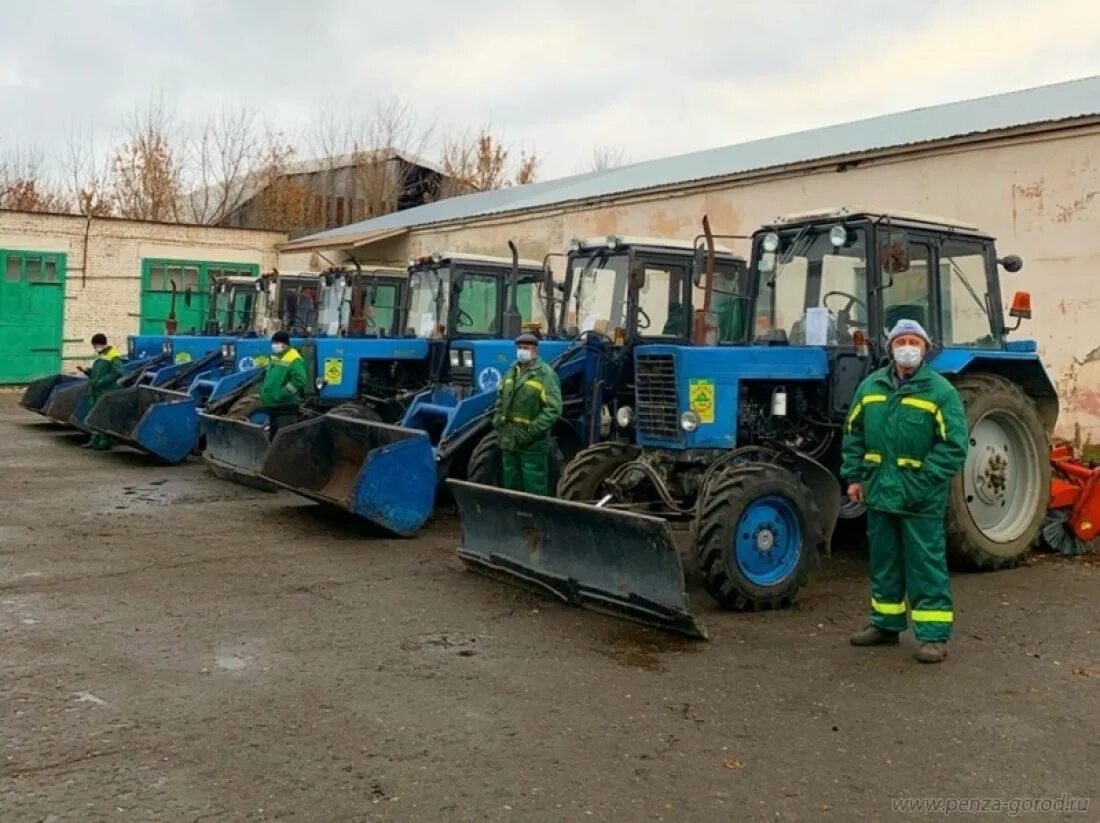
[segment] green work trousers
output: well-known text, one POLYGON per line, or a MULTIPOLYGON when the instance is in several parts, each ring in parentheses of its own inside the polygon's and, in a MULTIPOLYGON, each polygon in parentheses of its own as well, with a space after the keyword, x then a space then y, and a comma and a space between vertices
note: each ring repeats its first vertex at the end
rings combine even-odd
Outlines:
POLYGON ((899 632, 907 628, 906 597, 915 635, 919 642, 943 643, 950 639, 953 626, 953 605, 946 559, 945 538, 943 518, 904 516, 868 509, 868 529, 870 550, 871 594, 871 624, 883 630, 899 632))
MULTIPOLYGON (((112 442, 110 438, 105 435, 97 433, 92 433, 89 445, 93 450, 108 450, 112 448, 112 442)), ((95 406, 98 401, 106 392, 96 394, 91 394, 90 399, 89 412, 95 406)))
POLYGON ((550 439, 546 437, 520 450, 501 449, 502 474, 504 487, 511 490, 522 491, 535 495, 546 496, 550 495, 549 462, 550 439))

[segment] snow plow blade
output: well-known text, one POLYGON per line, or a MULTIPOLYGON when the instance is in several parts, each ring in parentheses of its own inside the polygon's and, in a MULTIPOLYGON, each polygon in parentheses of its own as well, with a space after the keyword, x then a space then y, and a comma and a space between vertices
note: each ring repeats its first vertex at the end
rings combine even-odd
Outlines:
POLYGON ((60 374, 56 374, 31 382, 24 391, 20 403, 22 407, 38 414, 45 414, 45 410, 55 390, 64 386, 70 385, 78 381, 84 381, 88 378, 74 375, 60 374))
POLYGON ((432 512, 438 481, 430 438, 422 431, 334 415, 330 413, 279 430, 268 451, 261 473, 262 477, 315 501, 348 511, 401 536, 411 536, 421 528, 432 512))
POLYGON ((195 401, 188 394, 142 385, 107 392, 90 411, 84 421, 86 428, 153 456, 166 463, 175 464, 183 462, 193 449, 197 440, 198 418, 195 401))
POLYGON ((705 640, 707 631, 693 618, 685 588, 683 566, 667 523, 659 518, 544 497, 455 480, 447 480, 458 507, 462 528, 459 556, 470 570, 557 597, 567 603, 705 640))
POLYGON ((260 478, 260 471, 267 456, 270 445, 265 427, 246 420, 200 413, 200 429, 205 441, 203 460, 217 477, 264 491, 275 491, 278 487, 275 483, 260 478))

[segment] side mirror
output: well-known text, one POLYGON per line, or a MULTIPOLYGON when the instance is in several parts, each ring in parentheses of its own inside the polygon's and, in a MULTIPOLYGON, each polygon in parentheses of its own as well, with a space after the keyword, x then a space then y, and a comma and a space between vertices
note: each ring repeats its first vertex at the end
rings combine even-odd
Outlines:
POLYGON ((705 272, 706 258, 706 248, 697 245, 694 249, 693 255, 692 278, 694 286, 698 287, 702 286, 705 272))
POLYGON ((184 296, 184 303, 186 307, 190 308, 192 304, 192 290, 190 286, 185 289, 184 296))
POLYGON ((908 271, 910 267, 909 248, 909 240, 906 232, 901 230, 884 229, 879 231, 879 242, 878 251, 880 263, 883 272, 892 275, 896 275, 908 271))
POLYGON ((646 275, 646 266, 643 260, 637 259, 633 259, 630 264, 629 269, 629 279, 630 287, 635 290, 639 290, 645 285, 646 275))
MULTIPOLYGON (((1003 258, 999 259, 998 262, 1008 273, 1017 273, 1023 268, 1023 260, 1018 255, 1008 255, 1003 258)), ((1016 294, 1024 294, 1023 292, 1019 292, 1016 294)))

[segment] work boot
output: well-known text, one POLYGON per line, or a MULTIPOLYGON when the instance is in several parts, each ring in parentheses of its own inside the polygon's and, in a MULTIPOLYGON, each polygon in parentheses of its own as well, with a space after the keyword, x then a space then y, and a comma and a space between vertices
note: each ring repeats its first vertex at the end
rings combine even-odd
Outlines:
POLYGON ((860 647, 884 645, 896 645, 898 642, 898 632, 889 631, 881 629, 872 625, 865 628, 851 635, 849 639, 851 645, 860 647))
POLYGON ((947 656, 947 647, 945 643, 927 642, 921 644, 918 650, 915 654, 915 659, 922 663, 931 664, 943 662, 947 656))

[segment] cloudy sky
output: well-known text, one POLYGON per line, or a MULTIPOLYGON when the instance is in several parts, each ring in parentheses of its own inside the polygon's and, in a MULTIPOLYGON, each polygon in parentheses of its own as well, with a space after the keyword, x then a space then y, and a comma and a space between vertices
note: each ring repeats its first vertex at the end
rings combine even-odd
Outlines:
POLYGON ((319 112, 366 112, 377 102, 400 97, 442 136, 491 122, 514 148, 534 148, 542 158, 543 179, 586 170, 594 146, 614 147, 635 161, 931 104, 1100 74, 1100 5, 1094 0, 932 0, 913 2, 846 0, 678 0, 540 0, 536 3, 496 0, 360 0, 131 0, 4 0, 0 40, 0 154, 35 145, 49 156, 63 152, 66 134, 91 131, 105 141, 127 115, 159 94, 183 123, 227 107, 253 106, 289 135, 302 135, 319 112))

